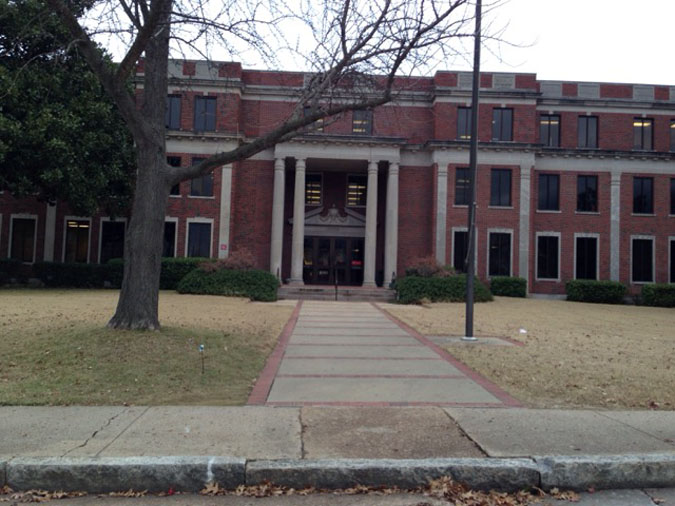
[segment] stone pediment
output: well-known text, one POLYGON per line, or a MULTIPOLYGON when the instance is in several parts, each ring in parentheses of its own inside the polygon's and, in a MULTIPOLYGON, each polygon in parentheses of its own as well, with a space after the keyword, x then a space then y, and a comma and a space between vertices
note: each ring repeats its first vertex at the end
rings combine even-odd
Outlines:
MULTIPOLYGON (((324 206, 310 211, 305 214, 305 236, 329 236, 352 237, 364 237, 365 233, 365 216, 346 208, 341 211, 335 207, 331 207, 326 214, 324 212, 324 206)), ((293 223, 292 217, 288 222, 293 223)))

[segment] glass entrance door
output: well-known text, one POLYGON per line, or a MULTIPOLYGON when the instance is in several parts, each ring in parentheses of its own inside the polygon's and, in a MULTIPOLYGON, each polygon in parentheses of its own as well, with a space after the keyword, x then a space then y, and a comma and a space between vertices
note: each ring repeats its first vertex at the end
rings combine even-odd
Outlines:
POLYGON ((304 260, 303 279, 306 284, 322 284, 331 285, 335 283, 336 277, 338 285, 361 285, 363 280, 363 248, 364 238, 324 237, 317 237, 307 236, 304 240, 304 260))

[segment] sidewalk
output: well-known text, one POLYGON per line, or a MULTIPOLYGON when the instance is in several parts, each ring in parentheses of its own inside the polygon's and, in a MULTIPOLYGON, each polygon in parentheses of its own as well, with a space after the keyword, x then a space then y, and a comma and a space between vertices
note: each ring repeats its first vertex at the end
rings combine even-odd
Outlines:
POLYGON ((269 480, 290 486, 346 487, 357 483, 409 486, 426 482, 429 478, 449 474, 478 488, 563 487, 577 489, 675 487, 675 412, 627 412, 540 410, 518 408, 362 407, 186 407, 0 407, 0 487, 5 481, 14 488, 80 489, 94 492, 133 488, 161 490, 171 486, 195 491, 214 479, 226 487, 269 480))

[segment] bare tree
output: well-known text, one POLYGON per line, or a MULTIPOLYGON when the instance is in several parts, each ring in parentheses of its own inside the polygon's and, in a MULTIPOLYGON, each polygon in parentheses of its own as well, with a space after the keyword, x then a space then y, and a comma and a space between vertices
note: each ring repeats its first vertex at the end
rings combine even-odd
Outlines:
POLYGON ((228 0, 215 7, 206 0, 103 0, 94 6, 98 16, 96 26, 75 17, 66 0, 46 0, 59 16, 107 92, 117 105, 137 145, 137 176, 130 221, 125 241, 124 277, 117 310, 107 326, 126 329, 159 329, 158 301, 163 229, 170 188, 178 182, 206 174, 223 165, 248 158, 278 143, 291 139, 313 122, 352 110, 372 108, 392 101, 402 85, 397 76, 431 68, 462 50, 461 38, 472 36, 472 9, 467 0, 318 0, 292 6, 277 5, 274 0, 228 0), (297 105, 287 118, 262 136, 242 142, 234 149, 216 154, 192 167, 171 167, 166 164, 165 133, 165 99, 168 88, 168 63, 171 47, 195 48, 208 56, 209 44, 220 44, 229 49, 243 42, 267 59, 284 41, 287 48, 303 56, 312 76, 298 92, 297 105), (119 65, 112 66, 104 60, 94 38, 96 32, 114 32, 127 36, 128 48, 119 65), (314 48, 307 53, 285 40, 279 26, 289 18, 300 24, 312 43, 302 44, 314 48), (143 99, 138 104, 127 85, 141 56, 144 60, 143 99))

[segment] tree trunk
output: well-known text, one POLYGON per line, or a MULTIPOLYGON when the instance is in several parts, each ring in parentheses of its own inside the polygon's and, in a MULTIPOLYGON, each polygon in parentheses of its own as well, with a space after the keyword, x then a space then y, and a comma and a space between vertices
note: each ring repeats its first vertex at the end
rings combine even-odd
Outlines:
POLYGON ((168 80, 167 74, 169 39, 169 8, 162 17, 161 27, 148 43, 145 53, 145 72, 141 108, 144 124, 150 128, 136 129, 139 133, 134 136, 137 148, 137 174, 131 216, 125 238, 124 273, 121 291, 116 311, 107 325, 112 328, 158 330, 160 326, 158 316, 159 285, 164 224, 171 182, 168 178, 166 161, 165 128, 165 102, 167 94, 168 80))

